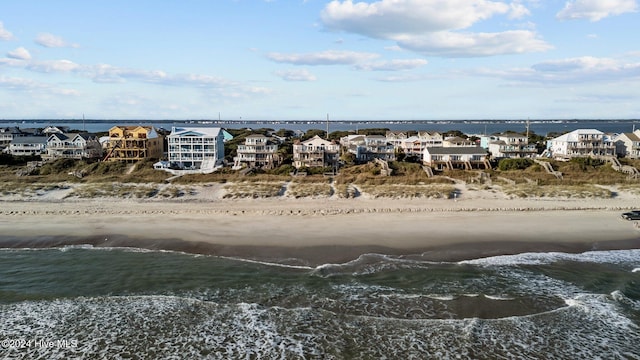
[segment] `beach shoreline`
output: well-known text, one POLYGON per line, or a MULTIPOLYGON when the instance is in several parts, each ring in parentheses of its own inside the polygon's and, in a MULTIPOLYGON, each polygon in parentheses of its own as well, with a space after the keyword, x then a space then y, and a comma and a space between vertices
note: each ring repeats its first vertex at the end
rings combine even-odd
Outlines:
POLYGON ((554 251, 575 253, 593 250, 608 250, 640 248, 640 231, 634 222, 621 219, 619 214, 637 204, 638 199, 501 199, 481 197, 468 197, 455 201, 448 199, 265 199, 169 201, 140 201, 116 198, 61 200, 2 201, 0 213, 0 247, 58 247, 70 245, 90 245, 96 247, 127 247, 232 257, 285 264, 311 266, 352 261, 364 254, 376 253, 397 256, 408 256, 430 261, 459 261, 491 256, 554 251))

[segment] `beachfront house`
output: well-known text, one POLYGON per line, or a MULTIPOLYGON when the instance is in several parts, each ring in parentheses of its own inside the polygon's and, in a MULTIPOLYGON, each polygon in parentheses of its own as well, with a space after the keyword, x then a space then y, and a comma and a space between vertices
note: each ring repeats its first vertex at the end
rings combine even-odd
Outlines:
POLYGON ((409 138, 407 132, 401 131, 387 131, 385 135, 387 142, 391 144, 397 149, 401 148, 402 147, 402 143, 409 138))
POLYGON ((529 144, 527 136, 514 132, 506 132, 487 136, 480 136, 480 146, 488 150, 492 158, 496 159, 511 158, 529 158, 537 156, 537 150, 535 144, 529 144))
POLYGON ((217 167, 222 165, 224 158, 224 133, 221 128, 199 127, 173 127, 169 136, 167 136, 168 148, 167 158, 171 168, 208 171, 212 171, 217 167))
POLYGON ((464 147, 428 147, 424 150, 423 157, 423 164, 432 168, 439 170, 463 169, 468 170, 481 168, 488 169, 491 167, 488 159, 488 152, 481 147, 473 146, 468 146, 464 147))
POLYGON ((134 162, 146 159, 160 159, 163 155, 164 140, 152 126, 115 126, 110 129, 108 138, 103 145, 103 150, 106 155, 104 161, 111 161, 134 162))
POLYGON ((102 147, 97 136, 89 133, 74 133, 50 132, 50 134, 47 138, 46 147, 46 151, 42 156, 43 159, 50 160, 62 158, 81 159, 98 159, 102 158, 102 147))
POLYGON ((293 146, 293 164, 295 168, 308 167, 337 167, 340 153, 340 145, 334 142, 323 139, 317 135, 312 138, 302 142, 296 141, 293 146))
POLYGON ((595 129, 578 129, 573 131, 552 139, 547 142, 547 150, 555 157, 578 157, 601 156, 615 156, 615 145, 611 138, 600 131, 595 129))
POLYGON ((278 166, 280 162, 280 157, 278 153, 278 145, 267 136, 260 134, 251 134, 246 137, 244 145, 238 145, 237 150, 237 154, 234 158, 234 162, 233 169, 237 170, 244 167, 251 168, 257 168, 272 169, 278 166))
POLYGON ((404 140, 401 144, 401 148, 404 153, 409 156, 417 156, 421 157, 424 152, 424 149, 428 147, 443 147, 443 138, 441 134, 437 132, 420 131, 416 136, 411 136, 404 140))
POLYGON ((478 145, 475 141, 471 140, 470 139, 457 136, 451 136, 453 137, 448 137, 444 139, 443 138, 442 145, 444 147, 477 147, 478 145))
POLYGON ((349 135, 341 138, 340 143, 350 153, 355 154, 355 161, 358 163, 365 163, 377 159, 388 161, 395 161, 395 150, 394 145, 388 142, 386 136, 378 135, 349 135))
POLYGON ((0 149, 2 149, 6 147, 11 143, 14 138, 20 137, 25 135, 20 131, 21 130, 17 127, 1 127, 0 130, 0 149))
POLYGON ((45 152, 47 141, 47 137, 43 136, 20 136, 22 137, 17 137, 12 140, 7 149, 9 154, 16 156, 29 156, 40 155, 45 152))
POLYGON ((625 157, 629 158, 638 159, 640 158, 640 129, 630 133, 622 133, 618 135, 614 138, 614 141, 616 149, 616 154, 621 157, 625 157))

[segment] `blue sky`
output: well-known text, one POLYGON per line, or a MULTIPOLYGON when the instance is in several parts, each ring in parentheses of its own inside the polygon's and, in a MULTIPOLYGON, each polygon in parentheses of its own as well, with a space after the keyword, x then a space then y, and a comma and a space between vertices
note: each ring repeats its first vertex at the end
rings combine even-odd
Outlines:
POLYGON ((638 0, 392 0, 364 1, 272 0, 135 0, 57 1, 24 0, 0 2, 0 119, 45 118, 140 119, 221 119, 323 120, 328 115, 334 120, 453 119, 555 119, 640 118, 640 21, 638 0))

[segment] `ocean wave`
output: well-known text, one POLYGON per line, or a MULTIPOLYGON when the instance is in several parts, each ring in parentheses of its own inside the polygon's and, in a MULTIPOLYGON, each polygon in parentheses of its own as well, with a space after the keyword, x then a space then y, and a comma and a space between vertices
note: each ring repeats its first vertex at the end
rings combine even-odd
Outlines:
POLYGON ((567 307, 530 316, 495 319, 400 319, 392 317, 343 314, 313 307, 292 308, 268 307, 255 303, 242 302, 226 304, 182 297, 149 295, 65 299, 0 305, 0 331, 5 337, 50 340, 70 340, 70 346, 34 347, 22 349, 3 349, 3 356, 28 358, 41 357, 57 359, 86 357, 107 358, 137 357, 142 358, 282 358, 292 359, 313 358, 520 358, 637 358, 640 354, 636 344, 640 341, 639 329, 628 321, 611 302, 611 296, 604 297, 585 295, 575 297, 567 307))
POLYGON ((623 264, 632 264, 637 263, 640 258, 640 249, 633 249, 629 250, 590 251, 576 254, 559 252, 545 252, 539 253, 535 252, 531 252, 513 255, 504 255, 461 261, 457 263, 461 264, 488 266, 506 266, 529 265, 545 265, 554 263, 560 261, 566 261, 600 263, 623 264))
POLYGON ((313 270, 311 274, 316 276, 327 277, 346 274, 356 276, 369 275, 385 271, 410 268, 415 269, 428 269, 430 265, 437 264, 436 262, 417 260, 395 255, 390 255, 375 253, 367 253, 361 255, 357 258, 348 262, 339 264, 329 263, 316 266, 313 270))

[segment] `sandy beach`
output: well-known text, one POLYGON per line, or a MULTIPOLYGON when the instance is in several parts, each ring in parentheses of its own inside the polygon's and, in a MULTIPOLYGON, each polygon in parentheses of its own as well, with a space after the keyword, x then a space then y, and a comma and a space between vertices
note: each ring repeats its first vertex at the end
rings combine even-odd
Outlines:
POLYGON ((540 251, 582 252, 592 250, 640 248, 640 230, 635 222, 621 219, 621 212, 638 206, 640 199, 623 194, 610 199, 508 199, 492 193, 462 192, 458 199, 336 198, 310 198, 222 199, 209 187, 201 187, 192 198, 179 200, 144 200, 109 198, 87 199, 61 199, 51 195, 38 198, 4 200, 0 204, 0 247, 34 247, 88 244, 95 246, 120 246, 170 250, 248 258, 267 261, 302 263, 309 265, 350 261, 365 253, 376 253, 417 256, 430 260, 458 260, 498 255, 540 251))

